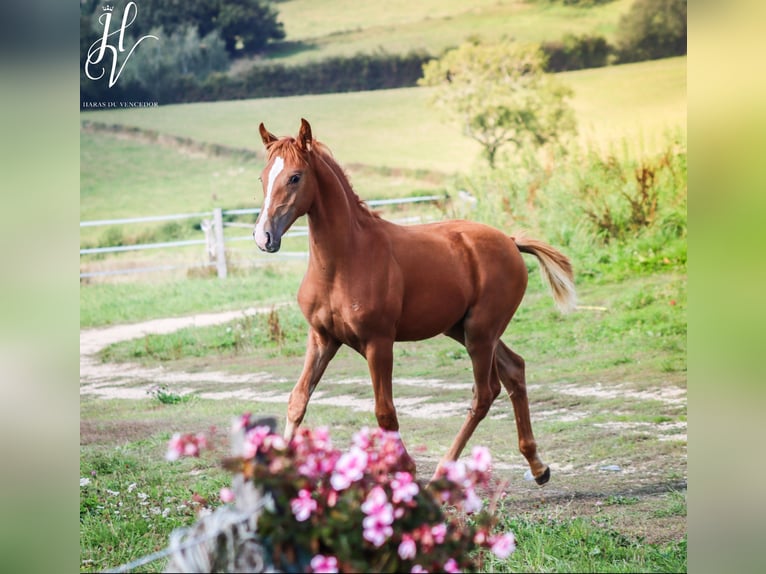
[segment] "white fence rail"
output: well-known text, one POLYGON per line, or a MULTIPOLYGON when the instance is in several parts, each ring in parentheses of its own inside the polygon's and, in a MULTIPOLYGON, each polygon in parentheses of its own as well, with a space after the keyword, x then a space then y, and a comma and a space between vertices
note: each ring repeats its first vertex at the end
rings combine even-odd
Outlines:
MULTIPOLYGON (((80 227, 113 226, 190 219, 202 219, 201 228, 205 235, 205 239, 196 239, 138 244, 80 248, 80 256, 185 247, 196 245, 205 245, 208 253, 208 263, 193 265, 161 265, 148 267, 81 272, 80 278, 165 271, 182 268, 203 267, 216 266, 218 278, 225 279, 228 273, 226 261, 226 243, 245 241, 253 241, 252 235, 225 238, 223 231, 224 227, 253 229, 253 223, 223 222, 224 216, 255 215, 260 214, 260 208, 224 210, 216 207, 212 212, 206 212, 85 221, 80 221, 80 227)), ((438 203, 448 198, 443 194, 417 197, 371 200, 366 202, 368 206, 373 207, 419 203, 438 203)), ((308 235, 308 226, 293 226, 286 236, 299 237, 308 235)), ((308 252, 280 252, 280 258, 290 259, 306 257, 308 252)), ((421 222, 420 217, 409 217, 397 220, 404 225, 421 222)))

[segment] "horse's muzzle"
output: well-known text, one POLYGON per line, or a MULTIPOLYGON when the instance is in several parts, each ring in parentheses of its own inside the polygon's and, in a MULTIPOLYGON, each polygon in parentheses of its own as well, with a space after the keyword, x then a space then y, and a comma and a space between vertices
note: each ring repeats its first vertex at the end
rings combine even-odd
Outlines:
POLYGON ((261 251, 272 253, 277 252, 281 246, 281 234, 275 233, 272 231, 267 231, 256 228, 253 233, 256 244, 261 251))

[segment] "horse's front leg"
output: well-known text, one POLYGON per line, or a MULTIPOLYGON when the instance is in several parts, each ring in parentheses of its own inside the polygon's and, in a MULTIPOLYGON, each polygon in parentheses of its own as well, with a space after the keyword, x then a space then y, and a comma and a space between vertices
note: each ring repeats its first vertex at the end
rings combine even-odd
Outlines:
MULTIPOLYGON (((375 413, 378 424, 383 430, 399 432, 399 424, 393 400, 392 385, 393 353, 393 340, 381 339, 367 344, 364 350, 371 376, 373 387, 375 403, 375 413)), ((403 468, 415 474, 415 463, 404 447, 402 442, 403 453, 401 461, 403 468)))
POLYGON ((324 372, 327 366, 336 353, 340 346, 339 341, 323 336, 311 327, 308 336, 306 353, 303 370, 289 397, 288 403, 286 424, 284 434, 286 439, 291 439, 304 418, 308 402, 324 372))

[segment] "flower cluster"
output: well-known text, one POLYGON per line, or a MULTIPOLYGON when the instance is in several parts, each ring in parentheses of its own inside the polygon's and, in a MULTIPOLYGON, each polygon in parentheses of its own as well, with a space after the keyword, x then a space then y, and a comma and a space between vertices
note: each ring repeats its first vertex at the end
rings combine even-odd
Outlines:
POLYGON ((165 458, 170 461, 176 460, 183 456, 189 456, 198 457, 201 451, 208 447, 207 438, 203 433, 191 434, 185 434, 175 433, 170 440, 165 458))
MULTIPOLYGON (((290 442, 243 417, 240 424, 245 437, 242 457, 228 460, 226 467, 258 485, 272 501, 259 515, 257 531, 265 547, 271 550, 274 568, 285 571, 330 572, 372 571, 381 572, 454 572, 478 570, 484 549, 504 559, 516 548, 513 534, 491 534, 495 521, 476 492, 477 487, 488 487, 491 458, 486 448, 475 447, 468 460, 445 464, 436 479, 427 485, 417 480, 408 469, 410 460, 397 433, 363 428, 354 435, 351 447, 345 453, 333 447, 327 429, 299 429, 290 442)), ((224 488, 220 498, 226 502, 233 500, 232 490, 224 488)))

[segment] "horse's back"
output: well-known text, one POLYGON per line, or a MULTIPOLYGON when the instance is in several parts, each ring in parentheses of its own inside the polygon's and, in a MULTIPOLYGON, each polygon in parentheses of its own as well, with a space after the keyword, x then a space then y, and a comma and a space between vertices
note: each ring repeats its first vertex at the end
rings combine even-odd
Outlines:
POLYGON ((492 314, 503 329, 515 311, 526 289, 527 277, 526 267, 514 242, 509 236, 494 228, 474 222, 456 220, 415 226, 391 228, 392 247, 403 278, 403 304, 399 338, 406 339, 426 338, 447 330, 463 320, 469 312, 492 314))

